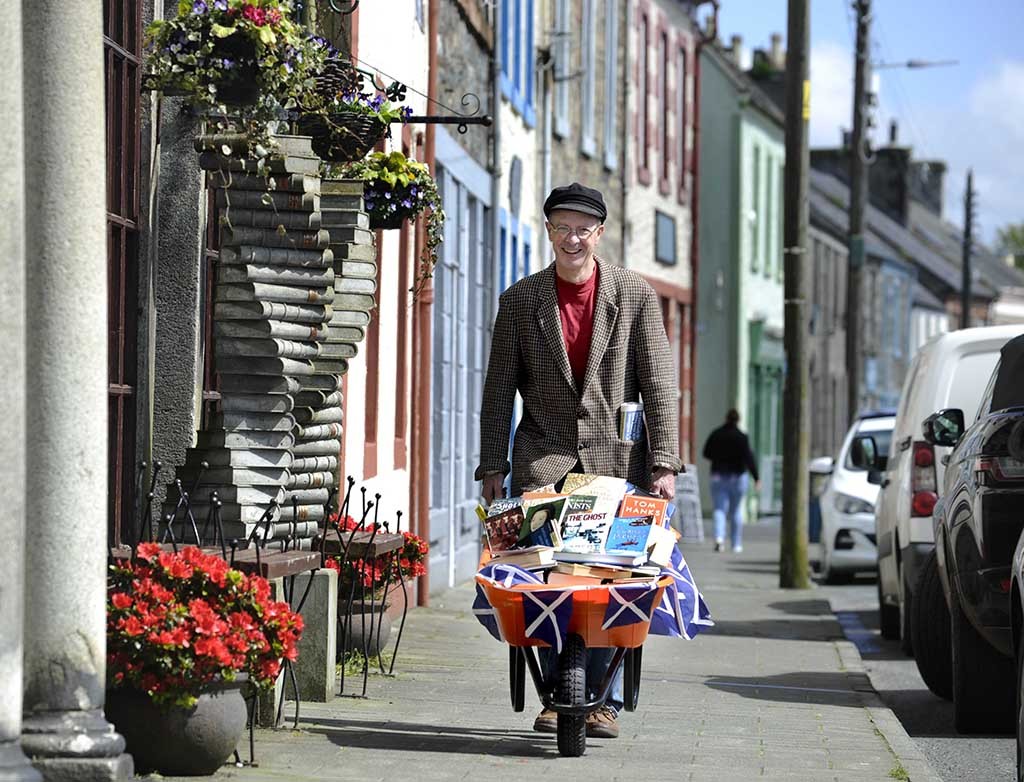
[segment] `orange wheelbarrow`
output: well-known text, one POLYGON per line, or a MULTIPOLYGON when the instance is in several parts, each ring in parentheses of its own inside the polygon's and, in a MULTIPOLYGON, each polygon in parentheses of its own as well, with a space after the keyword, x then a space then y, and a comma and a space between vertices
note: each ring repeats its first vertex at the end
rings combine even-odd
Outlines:
POLYGON ((509 645, 510 691, 513 711, 524 711, 526 672, 528 668, 543 707, 557 713, 557 741, 560 754, 575 757, 583 755, 586 748, 586 716, 603 705, 610 692, 615 674, 623 665, 624 709, 634 711, 639 699, 642 646, 648 635, 651 617, 665 590, 673 581, 671 576, 652 577, 648 582, 594 584, 593 579, 567 579, 556 586, 543 583, 513 583, 478 574, 476 580, 490 602, 501 638, 509 645), (611 661, 596 698, 588 701, 586 682, 586 652, 587 648, 614 648, 611 661), (552 671, 543 671, 537 652, 538 647, 556 647, 557 663, 552 671), (555 642, 537 637, 547 621, 555 636, 555 642))

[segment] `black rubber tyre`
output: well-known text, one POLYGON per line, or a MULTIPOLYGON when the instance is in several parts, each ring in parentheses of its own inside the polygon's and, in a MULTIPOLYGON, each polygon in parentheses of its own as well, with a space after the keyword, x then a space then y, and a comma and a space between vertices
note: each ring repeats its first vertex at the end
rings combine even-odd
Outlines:
POLYGON ((883 599, 881 583, 881 575, 879 574, 877 585, 877 590, 879 609, 880 635, 887 640, 898 640, 900 634, 899 611, 897 607, 889 606, 884 603, 883 599))
POLYGON ((1022 752, 1024 752, 1024 714, 1021 713, 1024 706, 1024 642, 1018 642, 1017 649, 1017 697, 1016 701, 1017 729, 1016 747, 1017 755, 1017 772, 1016 779, 1020 782, 1024 782, 1024 763, 1022 763, 1022 752))
POLYGON ((912 625, 914 617, 914 594, 910 588, 909 579, 905 567, 901 566, 899 570, 902 591, 899 609, 900 627, 900 648, 907 656, 914 657, 914 649, 912 625))
POLYGON ((927 687, 936 695, 947 700, 952 699, 952 660, 950 619, 938 570, 937 555, 933 550, 921 564, 910 621, 913 649, 918 670, 927 687))
POLYGON ((952 649, 952 681, 955 729, 961 734, 1000 734, 1013 732, 1015 726, 1014 713, 1016 691, 1009 683, 1015 681, 1015 661, 998 652, 972 626, 959 605, 958 598, 954 595, 950 609, 952 649))
MULTIPOLYGON (((581 706, 586 702, 586 651, 584 641, 579 635, 572 634, 567 637, 565 646, 558 658, 558 680, 556 685, 555 700, 561 704, 581 706)), ((557 719, 557 744, 560 755, 571 757, 580 757, 586 752, 586 718, 582 713, 578 715, 559 713, 557 719)))
POLYGON ((525 705, 525 683, 526 671, 525 650, 514 646, 509 646, 509 671, 510 693, 513 711, 518 713, 524 711, 525 705))
POLYGON ((623 687, 624 709, 629 712, 634 712, 639 701, 640 680, 642 657, 642 646, 626 650, 623 665, 623 687))

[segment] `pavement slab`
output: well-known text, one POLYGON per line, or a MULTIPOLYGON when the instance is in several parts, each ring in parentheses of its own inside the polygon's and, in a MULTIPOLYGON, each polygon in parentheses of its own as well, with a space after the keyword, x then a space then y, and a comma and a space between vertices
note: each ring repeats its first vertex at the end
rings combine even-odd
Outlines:
POLYGON ((814 590, 794 591, 777 589, 778 527, 763 530, 749 526, 743 554, 714 554, 709 543, 684 543, 683 550, 717 625, 691 642, 652 636, 644 646, 642 683, 638 711, 620 716, 621 736, 615 740, 589 740, 582 758, 560 758, 553 737, 530 730, 540 705, 530 687, 525 713, 514 714, 509 703, 507 647, 493 640, 472 616, 473 585, 467 584, 434 597, 429 608, 417 608, 410 613, 393 677, 371 675, 366 699, 344 696, 325 703, 302 703, 299 729, 257 730, 255 767, 226 766, 210 779, 259 782, 337 779, 392 780, 402 775, 431 780, 517 780, 543 775, 561 775, 568 779, 750 780, 755 779, 874 781, 903 778, 923 782, 940 779, 871 686, 856 647, 847 641, 826 600, 817 598, 814 590))

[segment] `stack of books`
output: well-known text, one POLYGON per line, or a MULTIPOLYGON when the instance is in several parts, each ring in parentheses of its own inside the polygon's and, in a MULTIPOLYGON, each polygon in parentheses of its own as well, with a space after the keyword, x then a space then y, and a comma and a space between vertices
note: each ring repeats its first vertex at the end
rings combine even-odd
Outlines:
POLYGON ((668 524, 674 510, 670 501, 638 492, 624 480, 607 476, 569 474, 558 492, 551 485, 515 498, 494 500, 488 508, 478 508, 490 554, 495 559, 530 569, 553 569, 549 582, 558 574, 612 580, 637 577, 650 578, 669 562, 678 537, 668 524))
MULTIPOLYGON (((221 514, 226 538, 247 538, 272 502, 279 504, 267 537, 307 549, 321 522, 331 486, 336 486, 342 427, 341 377, 347 369, 347 360, 326 347, 334 311, 336 275, 330 235, 323 225, 319 164, 308 137, 276 136, 277 151, 266 163, 269 173, 244 156, 245 139, 224 134, 199 138, 195 145, 216 197, 221 234, 221 249, 214 292, 213 347, 221 397, 220 410, 208 423, 176 475, 188 490, 199 476, 199 488, 191 499, 196 516, 205 520, 213 491, 223 503, 221 514), (204 460, 212 466, 200 477, 197 469, 204 460)), ((172 490, 165 512, 172 509, 178 495, 172 490)), ((191 531, 179 524, 174 531, 180 536, 191 531)))

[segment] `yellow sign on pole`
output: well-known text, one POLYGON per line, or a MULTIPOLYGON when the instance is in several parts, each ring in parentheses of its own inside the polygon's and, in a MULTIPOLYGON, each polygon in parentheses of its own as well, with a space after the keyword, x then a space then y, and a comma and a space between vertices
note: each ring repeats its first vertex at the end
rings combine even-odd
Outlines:
POLYGON ((803 83, 802 117, 805 122, 809 121, 810 117, 810 90, 811 86, 809 80, 805 80, 803 83))

